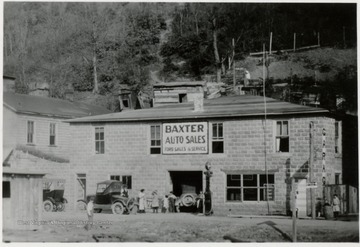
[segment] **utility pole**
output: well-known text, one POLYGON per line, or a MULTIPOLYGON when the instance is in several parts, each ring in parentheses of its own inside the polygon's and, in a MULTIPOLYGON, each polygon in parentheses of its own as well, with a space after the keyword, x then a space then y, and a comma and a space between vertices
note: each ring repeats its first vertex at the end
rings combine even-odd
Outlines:
POLYGON ((232 56, 233 64, 233 85, 234 89, 233 89, 235 93, 236 87, 236 77, 235 72, 236 74, 235 67, 235 41, 233 37, 232 42, 233 52, 232 56))
POLYGON ((291 178, 291 186, 292 190, 291 194, 292 202, 291 209, 292 207, 292 234, 293 242, 297 242, 297 229, 296 225, 297 211, 296 198, 297 200, 297 189, 295 183, 295 177, 291 178))
POLYGON ((269 51, 270 56, 272 52, 272 34, 274 33, 270 32, 270 38, 269 51))
MULTIPOLYGON (((311 120, 310 125, 310 156, 309 160, 310 178, 310 183, 313 183, 314 177, 314 163, 313 159, 314 159, 313 155, 314 145, 314 124, 311 120)), ((315 219, 316 215, 315 214, 315 188, 310 188, 311 200, 311 213, 312 219, 315 219)))

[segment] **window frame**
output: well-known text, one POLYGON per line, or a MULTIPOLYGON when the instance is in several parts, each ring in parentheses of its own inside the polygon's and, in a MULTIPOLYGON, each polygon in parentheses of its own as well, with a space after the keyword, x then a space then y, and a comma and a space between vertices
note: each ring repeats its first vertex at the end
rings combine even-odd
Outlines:
POLYGON ((94 134, 95 150, 95 154, 105 154, 105 127, 103 126, 95 126, 94 129, 94 134), (97 130, 102 130, 103 135, 103 139, 101 139, 101 132, 99 132, 99 139, 97 139, 97 130), (101 151, 101 144, 103 144, 103 148, 101 151), (97 144, 99 143, 99 148, 97 148, 97 144), (104 152, 101 152, 102 151, 104 152))
POLYGON ((291 152, 290 145, 290 120, 286 119, 282 119, 280 120, 275 120, 274 123, 274 152, 278 154, 283 153, 287 154, 291 152), (279 152, 277 146, 278 146, 277 142, 278 138, 279 137, 279 139, 282 139, 287 137, 288 143, 288 151, 280 151, 280 142, 279 145, 279 152), (283 128, 282 127, 284 122, 287 122, 287 135, 285 135, 282 133, 279 134, 281 135, 278 135, 277 129, 277 125, 279 121, 281 124, 281 132, 283 128))
POLYGON ((226 173, 225 195, 225 203, 243 203, 254 202, 258 203, 270 201, 268 202, 274 202, 275 200, 275 175, 274 173, 268 174, 268 176, 273 176, 272 179, 274 183, 269 183, 270 187, 264 186, 260 186, 260 176, 262 175, 266 175, 265 173, 228 173, 227 175, 226 173), (246 189, 256 189, 257 196, 257 200, 245 200, 245 194, 244 190, 248 190, 246 189), (228 189, 238 189, 240 193, 240 200, 228 200, 228 189), (249 175, 256 176, 256 186, 252 185, 253 186, 248 186, 244 185, 244 174, 245 176, 249 175), (236 186, 228 186, 228 176, 240 176, 240 185, 236 186), (272 191, 273 197, 268 200, 266 200, 266 196, 265 195, 262 201, 261 198, 261 194, 265 190, 266 192, 266 188, 270 188, 272 191))
POLYGON ((342 153, 342 121, 335 121, 334 126, 334 151, 336 155, 341 155, 342 153))
POLYGON ((149 152, 151 155, 157 155, 162 154, 162 124, 150 124, 150 128, 149 131, 150 135, 149 152), (152 130, 153 126, 155 129, 154 135, 154 140, 152 135, 152 130), (159 136, 157 136, 157 126, 159 129, 159 136), (156 150, 159 152, 154 152, 156 150), (155 138, 159 137, 158 138, 158 139, 155 138), (153 142, 154 141, 154 144, 153 142))
POLYGON ((35 122, 32 120, 27 120, 27 144, 34 145, 35 143, 35 122), (29 124, 31 124, 32 128, 32 129, 29 128, 29 124), (30 134, 31 136, 31 141, 30 138, 30 134), (30 131, 31 129, 31 133, 30 131))
POLYGON ((121 175, 109 175, 109 179, 112 180, 121 181, 121 175), (117 178, 118 176, 118 180, 117 178))
POLYGON ((57 124, 52 122, 49 125, 49 145, 52 146, 56 146, 57 142, 56 138, 57 134, 57 124), (52 135, 54 138, 53 143, 51 143, 51 139, 52 135), (52 129, 53 129, 53 133, 52 134, 52 129), (53 125, 53 128, 52 127, 53 125))
POLYGON ((212 122, 211 125, 211 136, 210 140, 211 152, 213 154, 223 154, 225 153, 224 128, 224 122, 212 122), (222 152, 214 152, 214 144, 215 142, 220 143, 222 143, 222 152), (221 131, 222 135, 220 137, 219 134, 219 126, 220 124, 222 129, 221 131), (214 136, 214 126, 218 126, 216 127, 217 131, 216 132, 216 136, 214 136))
POLYGON ((128 189, 132 189, 132 184, 133 178, 132 180, 132 175, 121 175, 121 182, 124 184, 126 184, 128 189), (124 180, 125 176, 126 177, 125 181, 126 180, 125 182, 124 180), (129 181, 128 178, 130 178, 130 182, 127 181, 129 181))

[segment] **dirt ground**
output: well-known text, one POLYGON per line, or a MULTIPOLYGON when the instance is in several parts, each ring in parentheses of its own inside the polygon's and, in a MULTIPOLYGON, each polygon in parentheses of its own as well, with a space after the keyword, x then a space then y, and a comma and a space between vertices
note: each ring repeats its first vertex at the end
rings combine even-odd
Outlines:
MULTIPOLYGON (((79 212, 75 213, 57 212, 43 214, 42 229, 36 231, 12 230, 3 230, 3 242, 10 242, 292 242, 292 219, 283 217, 267 217, 239 218, 195 215, 189 213, 155 214, 151 213, 131 215, 114 215, 110 213, 95 214, 93 228, 88 231, 84 229, 84 223, 87 219, 85 213, 79 212)), ((358 221, 298 219, 297 224, 297 242, 359 242, 359 225, 358 221)))

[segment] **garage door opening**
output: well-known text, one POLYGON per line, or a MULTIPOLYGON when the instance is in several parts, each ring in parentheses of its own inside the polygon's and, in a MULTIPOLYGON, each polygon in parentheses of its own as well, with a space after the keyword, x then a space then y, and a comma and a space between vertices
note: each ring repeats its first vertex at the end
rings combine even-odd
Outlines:
POLYGON ((175 196, 179 197, 183 205, 180 209, 181 212, 195 212, 197 208, 196 209, 196 204, 195 200, 196 200, 198 194, 203 190, 203 186, 202 181, 203 180, 202 171, 169 171, 171 181, 172 185, 172 189, 175 196))

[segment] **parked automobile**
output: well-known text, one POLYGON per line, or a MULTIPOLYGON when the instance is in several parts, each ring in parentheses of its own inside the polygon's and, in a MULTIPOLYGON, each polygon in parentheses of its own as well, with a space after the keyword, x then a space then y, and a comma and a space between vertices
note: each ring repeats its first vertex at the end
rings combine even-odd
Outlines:
POLYGON ((138 210, 138 199, 133 197, 125 197, 121 195, 121 190, 124 185, 120 181, 112 180, 107 180, 97 184, 96 195, 88 195, 85 203, 83 200, 78 200, 78 208, 84 208, 84 204, 88 202, 90 197, 94 197, 94 212, 99 213, 105 210, 111 210, 113 214, 123 214, 136 213, 138 210))
POLYGON ((57 211, 61 212, 65 210, 65 206, 68 201, 63 197, 65 188, 65 180, 63 179, 45 179, 43 182, 43 207, 46 212, 57 211))

